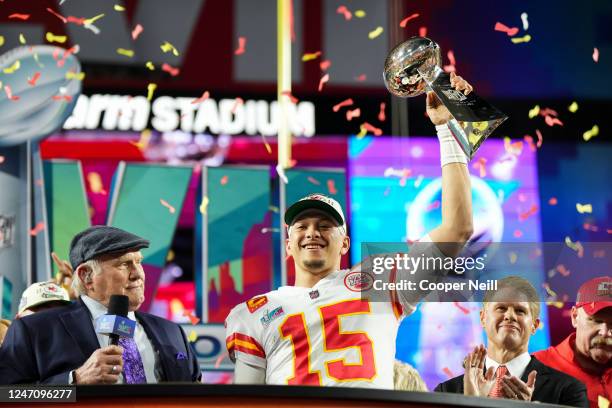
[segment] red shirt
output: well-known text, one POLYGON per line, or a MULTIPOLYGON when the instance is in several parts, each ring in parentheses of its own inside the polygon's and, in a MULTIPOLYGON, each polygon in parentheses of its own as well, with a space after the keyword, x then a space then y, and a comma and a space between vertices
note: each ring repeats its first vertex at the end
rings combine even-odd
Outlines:
POLYGON ((575 359, 575 333, 573 333, 557 346, 552 346, 545 350, 539 351, 533 354, 539 361, 557 370, 572 376, 585 384, 587 388, 587 394, 589 402, 591 408, 598 408, 598 395, 600 395, 611 401, 612 387, 612 367, 608 368, 601 376, 594 375, 583 370, 575 359))

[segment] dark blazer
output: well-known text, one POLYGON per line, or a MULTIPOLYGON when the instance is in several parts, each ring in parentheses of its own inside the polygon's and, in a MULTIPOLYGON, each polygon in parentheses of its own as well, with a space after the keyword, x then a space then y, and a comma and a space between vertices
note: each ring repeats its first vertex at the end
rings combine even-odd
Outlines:
MULTIPOLYGON (((585 385, 581 382, 568 375, 553 369, 543 364, 532 356, 530 362, 520 380, 527 382, 528 374, 533 370, 537 371, 535 386, 532 397, 532 401, 580 407, 589 407, 585 385)), ((435 388, 434 392, 458 393, 463 394, 464 389, 463 384, 463 374, 440 384, 435 388)))
MULTIPOLYGON (((12 322, 0 350, 0 384, 42 383, 47 384, 68 384, 70 371, 80 367, 100 345, 92 324, 89 311, 80 298, 78 301, 66 306, 42 311, 12 322)), ((136 312, 135 316, 144 329, 153 346, 162 369, 161 381, 186 382, 197 381, 201 374, 197 360, 183 330, 177 324, 151 314, 136 312)))

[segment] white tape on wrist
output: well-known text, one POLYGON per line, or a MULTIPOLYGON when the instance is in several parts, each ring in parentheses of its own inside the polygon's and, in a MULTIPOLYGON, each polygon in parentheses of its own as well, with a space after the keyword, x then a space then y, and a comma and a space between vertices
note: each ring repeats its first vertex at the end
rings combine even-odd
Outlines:
POLYGON ((437 136, 440 143, 440 148, 441 166, 451 163, 460 163, 467 164, 467 157, 453 136, 447 124, 437 125, 436 128, 437 136))

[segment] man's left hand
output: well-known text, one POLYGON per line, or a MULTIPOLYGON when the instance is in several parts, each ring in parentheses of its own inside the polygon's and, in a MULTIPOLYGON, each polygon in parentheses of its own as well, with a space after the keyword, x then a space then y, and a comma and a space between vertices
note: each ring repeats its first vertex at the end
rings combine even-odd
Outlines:
MULTIPOLYGON (((435 93, 431 91, 427 93, 426 100, 426 110, 430 119, 434 125, 440 125, 446 123, 453 118, 452 114, 449 111, 442 103, 435 93)), ((467 96, 474 88, 466 80, 452 72, 451 71, 450 78, 451 86, 455 89, 462 92, 467 96)))
POLYGON ((508 377, 504 377, 502 380, 502 389, 506 398, 527 401, 531 401, 534 389, 537 372, 534 370, 529 373, 527 383, 514 376, 508 377))

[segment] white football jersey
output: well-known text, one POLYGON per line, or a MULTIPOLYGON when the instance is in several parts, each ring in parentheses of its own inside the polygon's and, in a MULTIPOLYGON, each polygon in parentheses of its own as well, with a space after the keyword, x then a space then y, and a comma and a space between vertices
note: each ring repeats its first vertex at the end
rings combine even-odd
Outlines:
POLYGON ((227 348, 233 361, 239 360, 247 364, 265 369, 267 384, 311 385, 323 385, 393 389, 393 369, 396 347, 396 336, 401 318, 415 309, 405 310, 390 294, 387 301, 371 301, 361 298, 360 288, 363 284, 360 271, 352 270, 343 270, 332 273, 320 281, 313 288, 285 286, 237 305, 226 318, 227 348))

